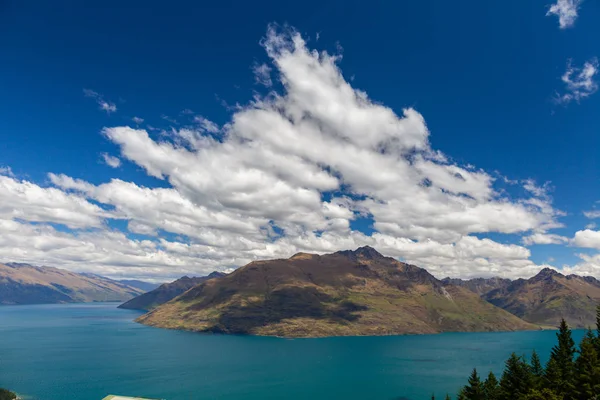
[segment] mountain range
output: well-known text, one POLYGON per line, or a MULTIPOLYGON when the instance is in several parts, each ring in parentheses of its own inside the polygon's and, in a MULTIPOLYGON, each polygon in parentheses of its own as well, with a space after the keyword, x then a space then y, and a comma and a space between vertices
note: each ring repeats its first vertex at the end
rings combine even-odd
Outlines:
POLYGON ((563 317, 573 328, 587 328, 596 324, 596 307, 600 302, 600 282, 595 278, 587 276, 583 277, 576 275, 564 275, 552 269, 546 268, 530 279, 519 279, 493 289, 483 294, 482 298, 493 304, 506 310, 528 322, 548 327, 556 327, 563 317))
POLYGON ((234 333, 291 337, 431 333, 450 331, 480 331, 537 329, 556 326, 562 317, 573 327, 582 328, 594 325, 596 305, 600 302, 600 281, 592 277, 568 276, 547 267, 530 279, 480 278, 466 280, 447 278, 438 280, 424 269, 384 256, 367 246, 353 251, 342 251, 323 255, 299 253, 287 259, 255 261, 228 274, 214 272, 204 277, 184 277, 157 287, 151 283, 133 280, 117 281, 93 274, 77 273, 55 268, 14 263, 0 264, 0 304, 62 303, 100 301, 126 301, 118 307, 148 311, 137 322, 159 327, 207 332, 234 333))
POLYGON ((119 308, 150 311, 158 306, 171 300, 197 285, 209 279, 225 276, 225 274, 220 272, 214 272, 204 277, 189 277, 185 276, 173 282, 163 284, 153 290, 134 298, 119 306, 119 308))
POLYGON ((443 283, 423 269, 382 255, 370 247, 362 247, 354 251, 343 251, 322 255, 299 253, 288 259, 283 259, 252 262, 223 277, 207 280, 139 318, 138 322, 159 327, 206 332, 266 335, 290 337, 306 337, 435 333, 446 331, 488 331, 537 329, 539 328, 484 300, 477 294, 463 286, 443 283))
POLYGON ((63 303, 105 301, 123 301, 128 300, 144 292, 139 289, 98 275, 90 274, 76 273, 61 269, 50 267, 41 267, 17 263, 0 264, 0 304, 28 304, 51 303, 63 303))

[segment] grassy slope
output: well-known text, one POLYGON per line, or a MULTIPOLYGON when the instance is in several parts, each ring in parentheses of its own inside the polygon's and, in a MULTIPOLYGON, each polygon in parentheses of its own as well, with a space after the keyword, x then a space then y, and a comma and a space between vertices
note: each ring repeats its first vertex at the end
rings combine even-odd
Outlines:
POLYGON ((535 329, 536 327, 484 301, 467 289, 450 285, 445 287, 425 270, 398 262, 367 250, 354 252, 337 253, 323 256, 300 254, 289 259, 254 262, 223 278, 203 283, 170 302, 141 317, 139 321, 146 324, 166 328, 216 332, 299 337, 433 333, 444 331, 478 331, 535 329))

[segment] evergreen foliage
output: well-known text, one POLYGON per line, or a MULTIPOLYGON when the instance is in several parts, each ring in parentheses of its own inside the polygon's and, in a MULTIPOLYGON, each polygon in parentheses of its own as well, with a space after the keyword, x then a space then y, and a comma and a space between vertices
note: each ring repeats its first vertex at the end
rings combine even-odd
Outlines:
POLYGON ((8 390, 0 388, 0 400, 14 400, 17 398, 16 394, 13 393, 8 390))
POLYGON ((483 385, 484 399, 489 400, 496 400, 500 399, 500 388, 499 383, 495 375, 490 371, 486 380, 483 385))
POLYGON ((545 372, 538 355, 536 351, 534 350, 531 357, 530 361, 531 381, 533 389, 538 390, 543 387, 543 381, 545 372))
POLYGON ((518 356, 513 352, 505 364, 505 369, 500 382, 501 399, 517 399, 527 394, 530 390, 532 386, 532 377, 529 365, 528 365, 523 356, 518 356))
POLYGON ((481 381, 476 369, 474 368, 468 380, 468 384, 464 388, 463 392, 465 400, 485 400, 484 389, 483 384, 481 381))
MULTIPOLYGON (((557 344, 553 347, 547 363, 544 369, 537 353, 533 351, 529 362, 522 356, 512 353, 505 363, 505 367, 500 382, 491 371, 483 383, 475 368, 468 379, 468 383, 458 393, 456 400, 600 400, 600 305, 597 309, 597 324, 595 332, 590 329, 585 335, 577 348, 572 337, 572 333, 566 322, 562 319, 557 334, 557 344)), ((451 400, 450 396, 446 395, 446 400, 451 400)))

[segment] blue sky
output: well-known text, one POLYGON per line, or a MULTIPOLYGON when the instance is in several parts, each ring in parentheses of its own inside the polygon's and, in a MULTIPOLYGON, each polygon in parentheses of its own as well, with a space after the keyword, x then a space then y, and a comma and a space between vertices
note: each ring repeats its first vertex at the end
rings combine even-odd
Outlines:
MULTIPOLYGON (((553 1, 455 2, 325 1, 284 4, 276 1, 244 2, 131 1, 126 3, 109 0, 101 2, 3 2, 0 6, 0 83, 0 140, 0 162, 7 185, 0 213, 7 232, 17 232, 0 259, 49 264, 110 275, 158 279, 231 268, 257 258, 292 255, 297 250, 321 252, 365 243, 375 245, 383 252, 431 269, 437 275, 473 276, 486 275, 527 276, 542 265, 567 266, 577 272, 600 275, 600 234, 583 213, 594 209, 598 200, 600 127, 600 95, 595 94, 600 10, 599 2, 562 0, 554 4, 578 8, 571 27, 559 26, 558 15, 547 15, 553 1), (233 121, 272 90, 287 98, 287 111, 296 110, 292 92, 278 77, 287 76, 291 85, 313 78, 296 76, 295 64, 279 67, 281 47, 268 55, 269 26, 278 26, 275 38, 303 38, 305 48, 339 56, 334 62, 349 86, 366 94, 373 105, 392 110, 401 119, 405 107, 420 113, 428 130, 426 152, 439 151, 447 157, 443 164, 486 173, 496 194, 481 202, 520 204, 533 194, 524 187, 533 182, 546 208, 527 215, 537 222, 500 225, 486 222, 484 228, 462 227, 455 220, 436 224, 418 213, 392 201, 403 195, 365 186, 347 170, 336 170, 335 161, 324 170, 349 186, 301 181, 292 171, 258 169, 294 188, 280 192, 289 202, 250 196, 256 207, 248 207, 228 192, 248 195, 247 189, 230 188, 223 181, 199 184, 210 171, 202 163, 167 166, 165 160, 143 158, 152 148, 135 148, 131 133, 102 130, 129 127, 147 132, 152 146, 168 143, 188 149, 194 157, 203 152, 182 138, 182 128, 225 144, 233 121), (146 189, 163 188, 190 207, 186 228, 166 226, 170 213, 149 202, 142 217, 130 208, 144 201, 124 197, 117 187, 98 188, 115 180, 146 189), (334 205, 348 211, 331 214, 309 205, 315 192, 323 202, 345 198, 334 205), (260 84, 256 70, 264 64, 273 85, 260 84), (388 209, 370 209, 364 199, 388 203, 388 209), (107 166, 103 154, 118 158, 118 168, 107 166), (220 225, 226 219, 249 225, 236 228, 220 225), (47 238, 47 242, 30 245, 28 235, 47 238), (179 175, 184 168, 194 169, 194 179, 179 175), (86 258, 80 252, 90 248, 103 250, 86 258), (557 236, 534 240, 523 239, 533 234, 557 236), (474 243, 458 245, 462 237, 476 238, 474 243), (58 176, 89 185, 76 187, 58 176), (594 72, 583 80, 586 62, 594 72), (203 119, 213 122, 215 129, 202 125, 203 119), (427 254, 430 241, 440 245, 427 254), (570 88, 563 78, 570 69, 570 88), (580 94, 579 100, 560 96, 580 94), (299 217, 280 217, 286 211, 299 217), (420 244, 417 251, 405 243, 420 244), (537 244, 549 240, 557 244, 537 244)), ((240 136, 264 145, 278 130, 257 138, 248 124, 240 136)), ((234 172, 266 162, 259 152, 251 153, 234 172)), ((360 169, 386 175, 365 159, 356 159, 360 169)), ((324 166, 315 159, 289 168, 324 166)), ((372 146, 357 133, 356 146, 372 146)), ((243 175, 250 185, 253 173, 243 175)), ((444 184, 437 189, 453 192, 444 184)), ((173 153, 184 158, 191 154, 173 153)))

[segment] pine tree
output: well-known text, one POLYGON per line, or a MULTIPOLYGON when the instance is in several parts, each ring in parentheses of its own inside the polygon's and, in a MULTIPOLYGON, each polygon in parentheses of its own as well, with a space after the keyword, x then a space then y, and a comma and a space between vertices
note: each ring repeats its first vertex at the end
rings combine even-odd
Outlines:
POLYGON ((445 400, 451 400, 450 395, 448 394, 446 394, 445 400))
POLYGON ((546 366, 544 376, 543 382, 544 382, 543 386, 557 392, 563 387, 562 378, 557 362, 554 358, 550 358, 546 366))
POLYGON ((525 396, 520 398, 519 400, 560 400, 564 399, 551 390, 546 388, 542 390, 537 390, 533 389, 525 396))
POLYGON ((474 368, 468 380, 468 384, 463 388, 464 394, 464 400, 485 400, 483 389, 483 385, 478 374, 476 369, 474 368))
POLYGON ((491 371, 483 384, 483 389, 484 395, 486 400, 496 400, 500 399, 500 388, 499 383, 495 375, 491 371))
POLYGON ((532 382, 530 367, 525 361, 522 356, 518 356, 514 352, 505 363, 505 368, 500 383, 501 398, 512 399, 516 399, 527 394, 531 387, 531 380, 532 382))
POLYGON ((530 362, 530 368, 532 379, 532 389, 541 389, 543 384, 544 370, 542 366, 537 352, 533 350, 530 362))
POLYGON ((596 310, 596 337, 594 341, 595 346, 597 354, 600 355, 600 305, 597 305, 596 310))
POLYGON ((595 347, 596 338, 590 329, 580 343, 580 354, 575 363, 574 385, 577 399, 583 400, 594 399, 600 394, 600 368, 598 356, 595 347))
POLYGON ((559 372, 560 378, 559 384, 555 390, 559 395, 563 395, 566 400, 574 398, 574 358, 576 350, 571 331, 564 319, 562 319, 559 327, 559 331, 557 334, 558 343, 552 350, 550 358, 555 360, 559 372))

